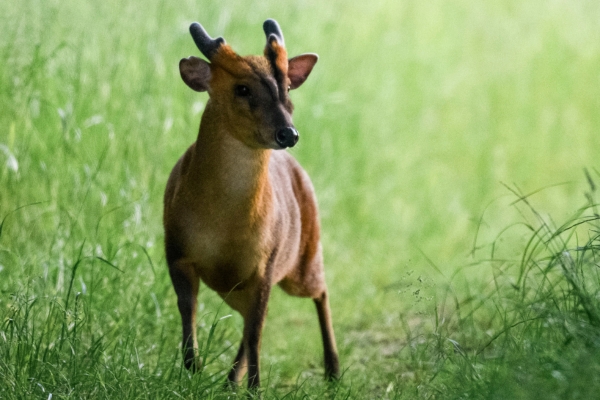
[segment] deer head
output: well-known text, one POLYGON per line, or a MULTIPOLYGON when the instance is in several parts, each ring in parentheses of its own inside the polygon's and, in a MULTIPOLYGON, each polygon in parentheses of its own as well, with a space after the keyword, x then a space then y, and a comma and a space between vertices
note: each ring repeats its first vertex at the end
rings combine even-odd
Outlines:
POLYGON ((276 21, 270 19, 264 22, 263 28, 266 36, 266 43, 263 56, 239 56, 221 37, 212 39, 199 23, 193 23, 190 27, 190 32, 197 46, 208 61, 193 56, 180 60, 180 71, 183 81, 192 89, 200 92, 207 91, 210 98, 204 117, 210 119, 220 127, 218 134, 229 134, 251 148, 281 149, 294 146, 298 142, 299 135, 292 122, 293 106, 289 96, 289 91, 302 85, 309 75, 318 58, 317 54, 307 53, 288 59, 282 32, 276 21))

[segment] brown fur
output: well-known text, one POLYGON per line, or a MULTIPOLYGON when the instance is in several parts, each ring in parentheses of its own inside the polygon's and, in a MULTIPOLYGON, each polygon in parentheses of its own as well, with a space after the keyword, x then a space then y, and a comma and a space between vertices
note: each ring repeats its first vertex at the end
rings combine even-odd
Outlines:
MULTIPOLYGON (((291 126, 292 103, 276 77, 280 72, 289 83, 287 55, 284 48, 276 42, 267 45, 277 54, 275 66, 267 57, 239 57, 228 45, 222 45, 208 63, 193 57, 181 61, 180 68, 184 81, 195 90, 208 90, 210 98, 202 118, 198 137, 173 168, 167 184, 164 200, 164 220, 166 255, 182 318, 184 359, 186 367, 194 369, 198 366, 195 318, 197 296, 200 280, 220 295, 226 303, 241 314, 244 320, 244 335, 228 379, 232 382, 239 382, 247 368, 249 387, 257 387, 260 383, 258 350, 271 287, 278 283, 288 294, 313 298, 317 307, 324 346, 326 376, 331 379, 340 374, 324 276, 317 207, 313 187, 306 173, 287 152, 280 150, 274 138, 278 129, 291 126), (241 85, 247 86, 252 96, 244 97, 237 95, 236 88, 241 85)), ((294 78, 302 84, 316 61, 316 56, 309 55, 312 59, 309 67, 300 66, 304 75, 294 78)))

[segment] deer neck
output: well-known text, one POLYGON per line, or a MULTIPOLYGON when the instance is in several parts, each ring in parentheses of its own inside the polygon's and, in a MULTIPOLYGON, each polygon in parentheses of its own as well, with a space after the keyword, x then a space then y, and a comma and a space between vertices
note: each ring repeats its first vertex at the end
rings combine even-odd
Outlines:
POLYGON ((218 118, 211 118, 208 107, 203 116, 199 133, 193 152, 189 172, 189 178, 194 181, 195 195, 214 212, 215 208, 221 209, 225 215, 238 219, 240 223, 246 217, 252 220, 265 215, 266 210, 270 208, 272 200, 272 190, 269 178, 269 163, 272 149, 254 149, 249 147, 230 134, 226 125, 218 118))

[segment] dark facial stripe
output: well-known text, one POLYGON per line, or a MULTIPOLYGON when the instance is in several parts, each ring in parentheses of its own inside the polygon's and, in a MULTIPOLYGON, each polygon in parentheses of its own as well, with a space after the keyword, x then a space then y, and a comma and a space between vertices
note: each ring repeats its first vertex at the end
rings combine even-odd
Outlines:
POLYGON ((278 84, 276 81, 275 85, 267 79, 261 71, 256 67, 250 64, 249 65, 253 71, 255 76, 258 78, 262 85, 267 91, 270 95, 273 101, 277 101, 279 92, 278 84))
POLYGON ((270 63, 273 70, 274 76, 278 86, 279 92, 279 96, 281 99, 285 99, 287 92, 286 81, 286 77, 282 71, 278 68, 277 63, 278 54, 271 45, 267 45, 267 50, 266 55, 270 63))

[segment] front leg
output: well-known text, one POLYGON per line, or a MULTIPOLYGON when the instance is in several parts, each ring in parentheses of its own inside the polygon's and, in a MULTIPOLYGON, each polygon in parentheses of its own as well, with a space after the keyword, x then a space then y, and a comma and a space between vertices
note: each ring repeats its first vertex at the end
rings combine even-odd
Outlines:
POLYGON ((269 279, 263 277, 255 280, 242 290, 219 294, 230 307, 240 313, 244 321, 243 337, 237 354, 227 378, 230 385, 234 386, 240 382, 247 370, 248 372, 248 387, 252 389, 258 387, 260 383, 259 370, 259 353, 262 329, 264 324, 271 287, 269 283, 269 279))
POLYGON ((192 264, 176 261, 169 266, 169 270, 171 278, 178 300, 177 302, 182 321, 182 349, 185 367, 193 372, 200 370, 200 364, 197 358, 197 349, 198 347, 196 333, 196 315, 197 297, 199 285, 199 279, 196 275, 192 264))
POLYGON ((259 355, 262 331, 267 311, 268 300, 270 295, 271 287, 270 283, 268 279, 264 279, 259 283, 247 312, 243 315, 244 319, 244 335, 242 345, 245 351, 247 361, 248 375, 248 389, 257 389, 260 385, 260 374, 259 355))
POLYGON ((247 368, 247 357, 244 345, 244 341, 242 340, 231 370, 228 376, 228 383, 233 387, 239 384, 241 380, 246 372, 247 368))

